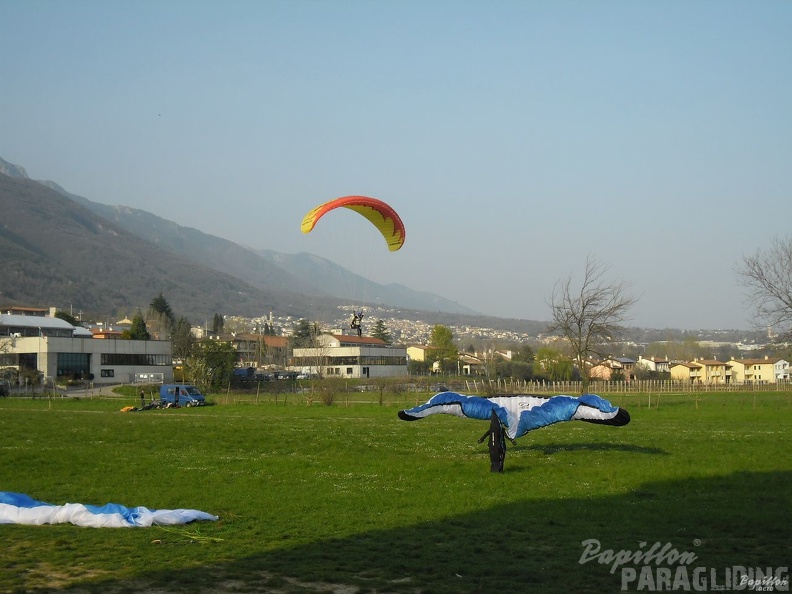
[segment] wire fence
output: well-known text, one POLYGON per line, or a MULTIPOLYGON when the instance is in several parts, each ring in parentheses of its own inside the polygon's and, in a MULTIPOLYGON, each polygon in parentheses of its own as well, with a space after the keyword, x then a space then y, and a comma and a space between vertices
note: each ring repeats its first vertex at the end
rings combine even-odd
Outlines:
MULTIPOLYGON (((633 393, 685 393, 773 391, 785 392, 792 391, 792 380, 782 379, 772 383, 732 383, 708 384, 677 380, 594 381, 589 383, 587 391, 591 393, 604 394, 633 393)), ((464 381, 464 390, 470 393, 515 393, 560 394, 580 394, 583 390, 583 383, 579 381, 524 381, 499 378, 495 379, 473 379, 464 381)))

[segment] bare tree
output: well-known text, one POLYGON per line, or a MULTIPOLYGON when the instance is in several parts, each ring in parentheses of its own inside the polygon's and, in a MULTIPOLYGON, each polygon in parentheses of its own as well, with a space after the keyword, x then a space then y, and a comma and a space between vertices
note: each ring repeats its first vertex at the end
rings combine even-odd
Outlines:
POLYGON ((13 340, 8 338, 0 338, 0 396, 7 396, 10 390, 11 380, 15 378, 19 373, 18 362, 18 357, 11 352, 14 345, 13 340))
POLYGON ((568 341, 572 357, 579 369, 583 382, 582 391, 586 392, 590 378, 590 370, 586 364, 587 360, 596 355, 601 357, 607 355, 599 348, 622 332, 622 324, 627 318, 630 309, 638 300, 627 293, 628 285, 620 281, 608 281, 606 277, 609 267, 590 255, 586 261, 585 271, 582 283, 579 289, 574 287, 572 275, 555 284, 551 301, 552 321, 548 332, 558 332, 568 341))
POLYGON ((324 333, 319 322, 311 322, 306 319, 301 319, 297 324, 291 336, 291 343, 294 348, 300 348, 308 351, 301 357, 294 357, 295 363, 304 367, 309 367, 310 374, 321 378, 326 375, 329 363, 329 356, 330 350, 326 343, 320 339, 324 333))
POLYGON ((792 236, 782 240, 775 236, 768 250, 759 250, 753 255, 743 257, 742 266, 737 269, 740 284, 749 290, 748 300, 756 309, 757 318, 771 327, 779 334, 792 335, 792 236))

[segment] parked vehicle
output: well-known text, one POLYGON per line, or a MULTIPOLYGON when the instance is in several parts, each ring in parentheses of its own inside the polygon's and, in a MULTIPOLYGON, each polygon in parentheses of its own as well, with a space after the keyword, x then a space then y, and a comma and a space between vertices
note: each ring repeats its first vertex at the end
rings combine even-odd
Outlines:
POLYGON ((160 391, 160 402, 167 404, 173 404, 181 406, 196 406, 205 404, 205 397, 196 386, 191 385, 171 384, 166 384, 161 386, 160 391))
POLYGON ((234 368, 232 376, 234 380, 239 381, 255 381, 256 368, 252 367, 245 368, 234 368))
POLYGON ((298 374, 297 372, 293 371, 273 371, 273 379, 280 380, 295 380, 298 374))

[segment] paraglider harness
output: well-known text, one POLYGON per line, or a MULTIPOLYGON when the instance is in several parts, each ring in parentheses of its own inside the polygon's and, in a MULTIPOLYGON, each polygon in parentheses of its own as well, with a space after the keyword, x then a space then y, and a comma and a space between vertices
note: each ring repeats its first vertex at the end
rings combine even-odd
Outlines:
POLYGON ((359 312, 353 312, 353 316, 350 324, 350 328, 357 331, 357 334, 359 337, 362 336, 362 330, 361 323, 363 316, 363 312, 361 311, 359 312))
POLYGON ((485 439, 489 438, 488 443, 491 466, 491 472, 503 473, 506 454, 506 435, 500 420, 494 410, 491 413, 490 429, 477 441, 482 444, 485 439))

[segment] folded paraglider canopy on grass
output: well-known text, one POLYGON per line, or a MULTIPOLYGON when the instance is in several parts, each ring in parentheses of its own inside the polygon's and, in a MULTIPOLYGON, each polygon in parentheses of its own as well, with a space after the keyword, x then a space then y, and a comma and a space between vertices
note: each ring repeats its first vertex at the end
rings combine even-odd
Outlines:
POLYGON ((0 491, 0 524, 16 524, 35 525, 69 523, 79 526, 94 527, 149 527, 153 525, 178 525, 200 520, 217 521, 218 517, 202 511, 192 509, 152 510, 142 506, 131 508, 119 504, 109 503, 103 506, 99 506, 71 503, 56 505, 36 500, 24 494, 0 491))

